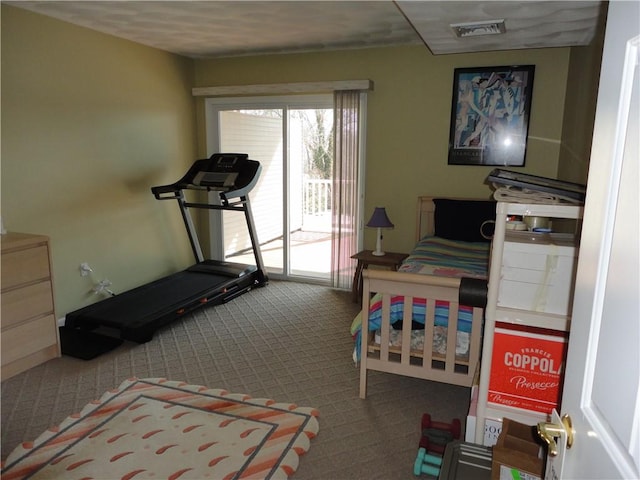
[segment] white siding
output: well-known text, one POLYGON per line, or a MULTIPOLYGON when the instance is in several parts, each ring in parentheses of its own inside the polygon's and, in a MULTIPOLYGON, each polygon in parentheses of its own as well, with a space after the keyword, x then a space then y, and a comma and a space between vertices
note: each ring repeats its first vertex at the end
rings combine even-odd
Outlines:
MULTIPOLYGON (((262 172, 257 185, 249 195, 259 242, 263 243, 281 236, 283 232, 281 206, 283 202, 283 149, 282 120, 278 118, 265 117, 230 111, 221 112, 221 138, 220 143, 222 152, 245 153, 252 159, 261 162, 262 172)), ((251 245, 244 216, 234 212, 224 211, 223 215, 224 221, 224 239, 225 255, 251 248, 251 245)))

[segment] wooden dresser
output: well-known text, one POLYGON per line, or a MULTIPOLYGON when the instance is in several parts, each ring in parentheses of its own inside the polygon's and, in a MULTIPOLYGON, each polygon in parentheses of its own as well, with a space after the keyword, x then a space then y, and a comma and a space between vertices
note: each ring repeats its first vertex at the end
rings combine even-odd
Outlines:
POLYGON ((0 319, 1 331, 1 379, 5 380, 19 373, 53 358, 61 356, 57 321, 55 316, 49 238, 45 236, 11 232, 1 235, 1 315, 0 319))

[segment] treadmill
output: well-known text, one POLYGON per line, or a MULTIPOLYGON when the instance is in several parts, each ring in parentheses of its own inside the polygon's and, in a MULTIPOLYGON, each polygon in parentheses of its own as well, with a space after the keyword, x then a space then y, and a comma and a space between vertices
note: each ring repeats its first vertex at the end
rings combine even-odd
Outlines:
MULTIPOLYGON (((144 343, 151 340, 155 331, 190 312, 207 305, 217 305, 231 300, 255 287, 265 286, 268 282, 257 238, 248 195, 257 183, 261 170, 261 163, 249 159, 247 154, 217 153, 207 159, 197 160, 180 180, 174 184, 151 187, 151 191, 157 200, 177 200, 197 263, 187 269, 117 295, 67 314, 64 328, 66 333, 99 329, 115 330, 120 338, 138 343, 144 343), (208 259, 204 259, 190 213, 192 208, 234 211, 244 213, 255 259, 255 266, 208 259), (216 191, 219 195, 219 203, 195 203, 186 201, 184 190, 216 191)), ((69 355, 74 356, 74 347, 69 347, 69 355)))

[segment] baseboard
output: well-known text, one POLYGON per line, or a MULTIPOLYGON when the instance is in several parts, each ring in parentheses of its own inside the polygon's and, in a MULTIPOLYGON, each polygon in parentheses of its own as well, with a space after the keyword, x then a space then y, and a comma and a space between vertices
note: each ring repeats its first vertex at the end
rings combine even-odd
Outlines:
POLYGON ((66 317, 62 317, 57 319, 57 326, 60 327, 64 327, 66 322, 66 317))

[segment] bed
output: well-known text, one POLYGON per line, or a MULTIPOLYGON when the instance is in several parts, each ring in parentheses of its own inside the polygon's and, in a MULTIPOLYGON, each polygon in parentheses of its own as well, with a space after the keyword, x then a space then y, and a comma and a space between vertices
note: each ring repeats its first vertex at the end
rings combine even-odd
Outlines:
POLYGON ((482 199, 440 198, 422 196, 418 198, 416 244, 397 272, 368 269, 363 271, 362 303, 363 309, 352 322, 351 331, 354 341, 354 361, 360 365, 360 398, 366 398, 368 372, 372 370, 464 386, 472 385, 480 357, 483 318, 486 301, 487 274, 490 244, 495 218, 495 201, 482 199))

